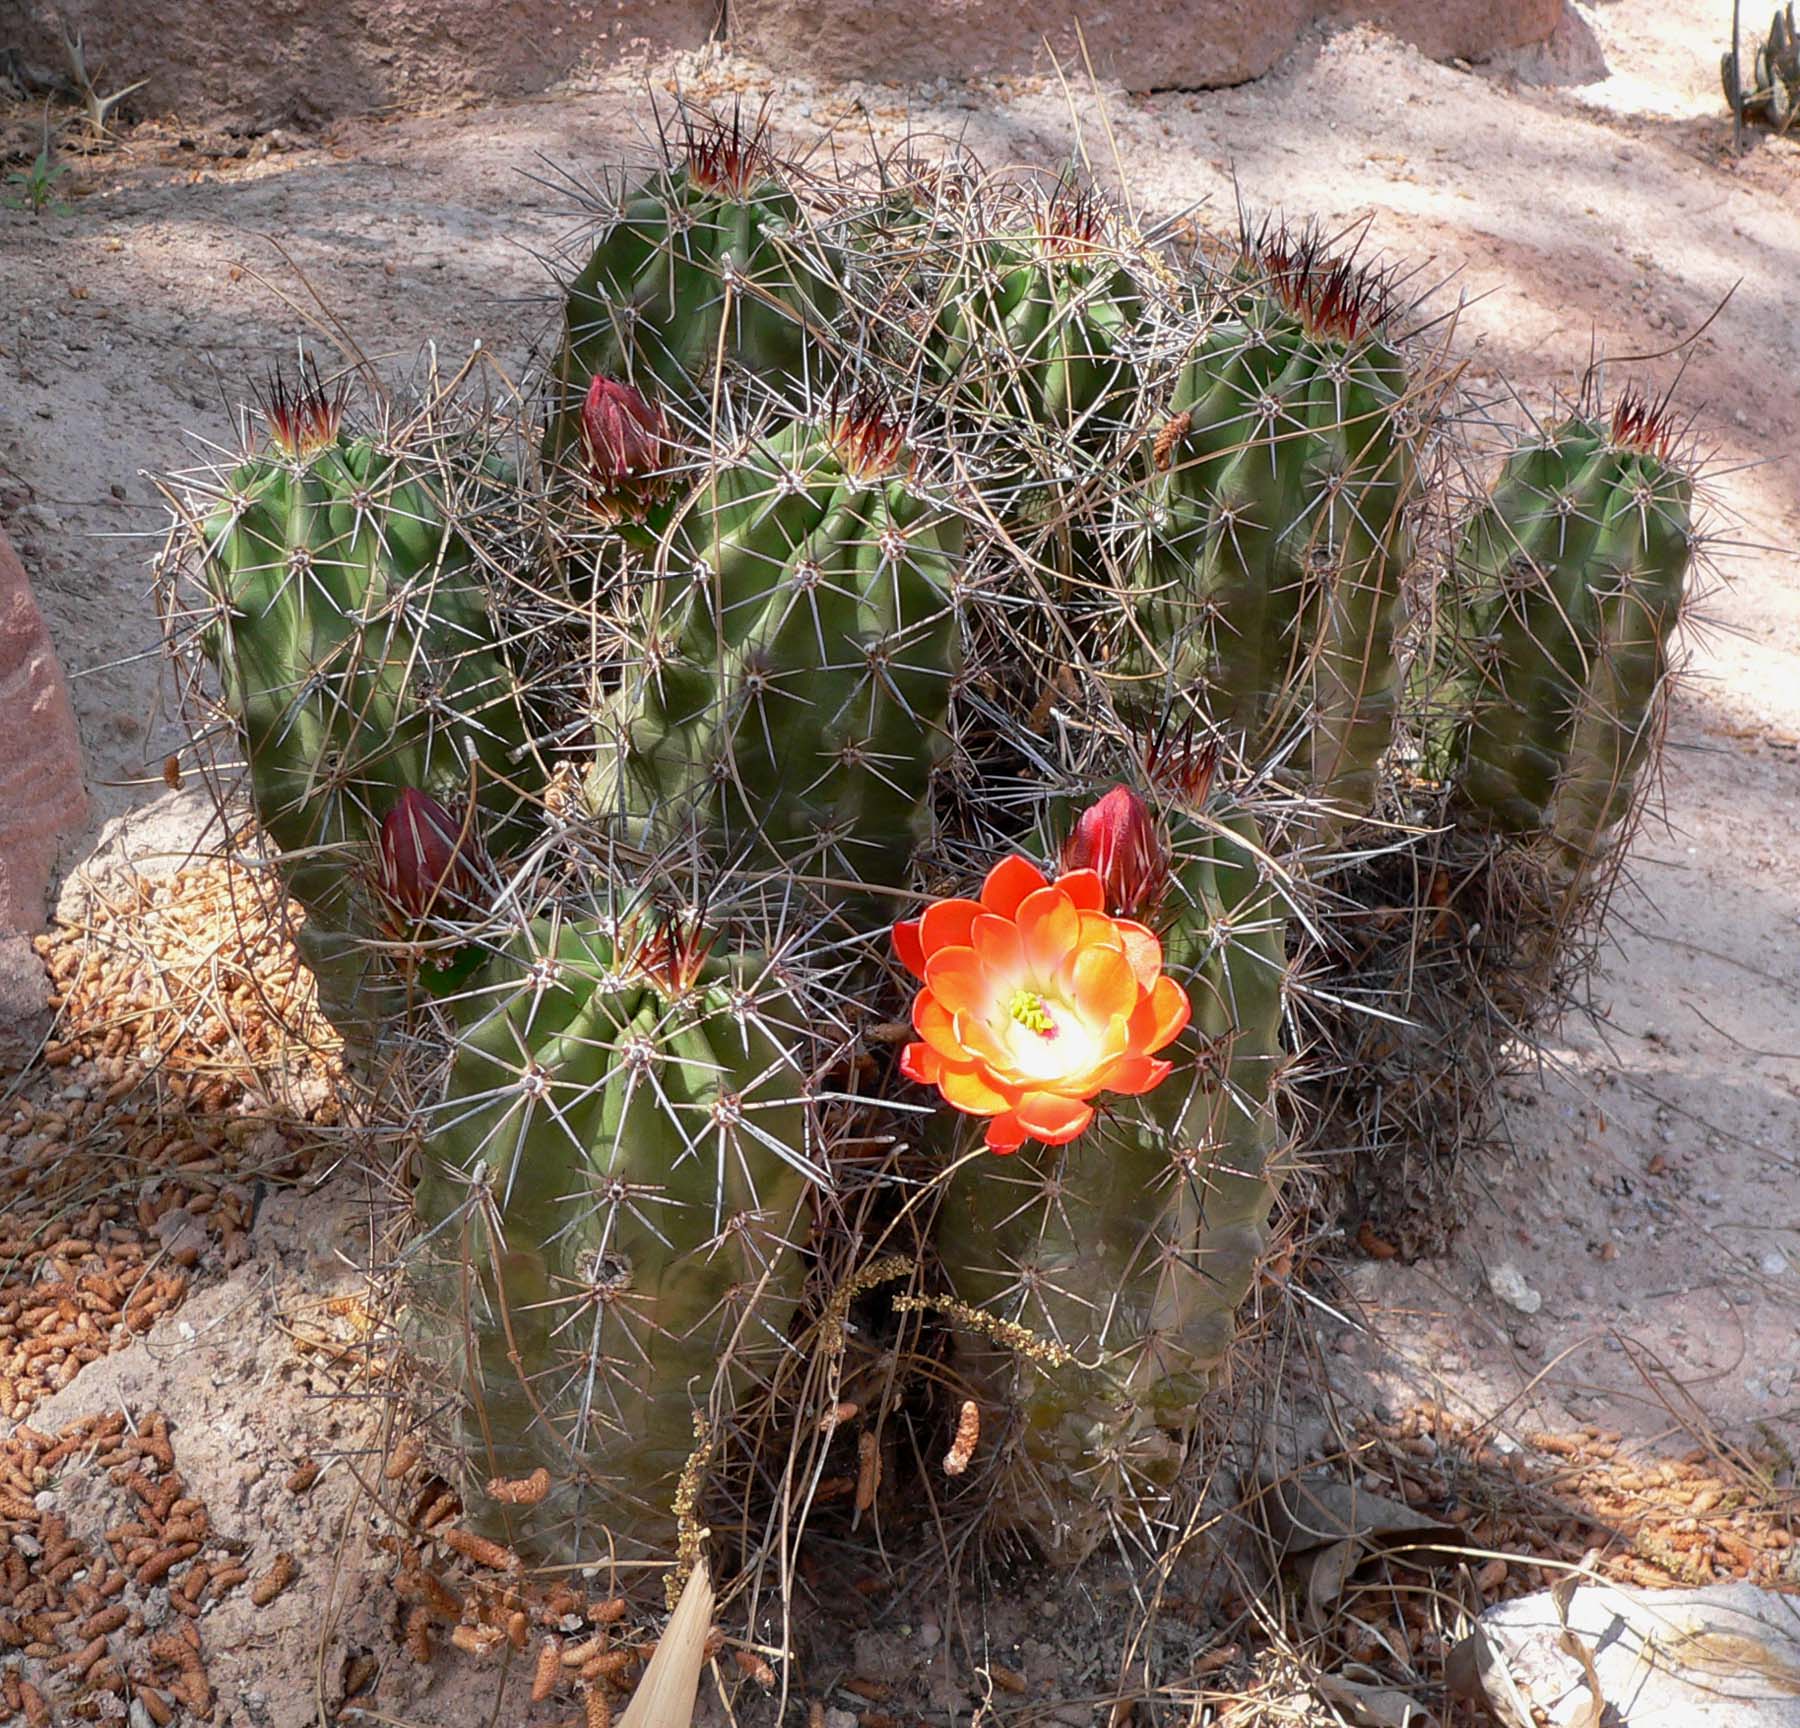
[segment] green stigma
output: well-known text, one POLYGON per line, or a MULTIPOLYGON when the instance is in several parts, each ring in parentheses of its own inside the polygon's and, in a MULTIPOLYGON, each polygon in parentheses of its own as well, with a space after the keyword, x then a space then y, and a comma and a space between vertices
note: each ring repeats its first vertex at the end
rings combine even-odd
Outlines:
POLYGON ((1040 994, 1020 987, 1013 993, 1008 1006, 1009 1018, 1033 1031, 1045 1036, 1053 1035, 1056 1028, 1040 994))

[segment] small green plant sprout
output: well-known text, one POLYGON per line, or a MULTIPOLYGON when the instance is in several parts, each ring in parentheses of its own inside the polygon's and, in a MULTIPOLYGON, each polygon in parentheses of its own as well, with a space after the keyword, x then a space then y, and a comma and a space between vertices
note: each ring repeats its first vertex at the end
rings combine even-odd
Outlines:
POLYGON ((65 166, 56 160, 53 139, 46 105, 42 145, 38 154, 29 167, 15 171, 7 176, 7 185, 18 188, 5 199, 8 208, 28 209, 35 215, 43 215, 48 209, 54 213, 64 213, 68 207, 56 202, 56 184, 67 171, 65 166))

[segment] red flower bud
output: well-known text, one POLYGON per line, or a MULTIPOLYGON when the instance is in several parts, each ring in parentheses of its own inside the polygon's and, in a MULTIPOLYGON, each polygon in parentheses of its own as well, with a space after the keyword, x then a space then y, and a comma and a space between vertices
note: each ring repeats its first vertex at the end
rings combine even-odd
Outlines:
POLYGON ((382 822, 379 849, 379 889, 390 905, 405 918, 414 922, 430 915, 453 916, 471 907, 478 887, 477 870, 473 867, 474 839, 438 800, 420 790, 406 789, 382 822))
POLYGON ((622 508, 638 516, 657 490, 655 473, 663 464, 667 427, 663 411, 632 386, 599 374, 593 376, 582 408, 581 423, 590 476, 597 499, 603 507, 622 508))
POLYGON ((1168 857, 1156 820, 1138 793, 1121 784, 1083 812, 1063 845, 1060 866, 1063 872, 1090 868, 1101 877, 1107 909, 1115 917, 1135 918, 1152 907, 1162 894, 1168 878, 1168 857))

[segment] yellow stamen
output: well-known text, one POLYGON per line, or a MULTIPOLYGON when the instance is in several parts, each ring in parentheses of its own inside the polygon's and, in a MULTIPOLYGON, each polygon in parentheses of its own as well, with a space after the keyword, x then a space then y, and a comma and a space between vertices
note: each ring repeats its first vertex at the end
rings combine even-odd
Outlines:
POLYGON ((1008 1012, 1011 1019, 1030 1030, 1044 1036, 1054 1036, 1056 1028, 1041 994, 1021 988, 1015 990, 1009 1002, 1008 1012))

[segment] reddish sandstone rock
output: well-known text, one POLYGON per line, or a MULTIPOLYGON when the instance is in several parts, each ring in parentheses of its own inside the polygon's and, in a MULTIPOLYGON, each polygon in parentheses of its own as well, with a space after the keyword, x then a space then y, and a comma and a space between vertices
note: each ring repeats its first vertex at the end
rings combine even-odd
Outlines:
MULTIPOLYGON (((898 82, 1049 70, 1053 51, 1079 88, 1086 86, 1081 37, 1099 77, 1134 90, 1211 87, 1242 82, 1269 70, 1315 20, 1376 22, 1435 57, 1481 58, 1548 39, 1564 12, 1564 0, 1127 0, 729 0, 459 0, 365 0, 350 9, 332 0, 256 0, 87 0, 80 17, 89 59, 147 83, 134 103, 142 113, 180 109, 184 116, 233 120, 261 128, 318 121, 402 104, 527 94, 587 68, 634 63, 647 53, 696 48, 720 35, 785 75, 898 82)), ((61 63, 60 8, 51 0, 25 0, 17 49, 28 62, 61 63)))
POLYGON ((88 813, 78 740, 67 687, 24 570, 4 533, 0 533, 0 934, 40 929, 45 913, 45 899, 60 842, 83 825, 88 813))
POLYGON ((1269 71, 1314 21, 1375 23, 1433 56, 1484 59, 1498 52, 1547 40, 1564 14, 1564 0, 1264 0, 1253 6, 1238 0, 933 0, 926 6, 895 6, 887 0, 837 0, 823 8, 813 0, 732 0, 732 42, 774 65, 811 76, 896 80, 976 76, 1027 69, 1048 70, 1053 52, 1079 88, 1085 83, 1082 43, 1098 77, 1133 90, 1213 87, 1243 82, 1269 71))

